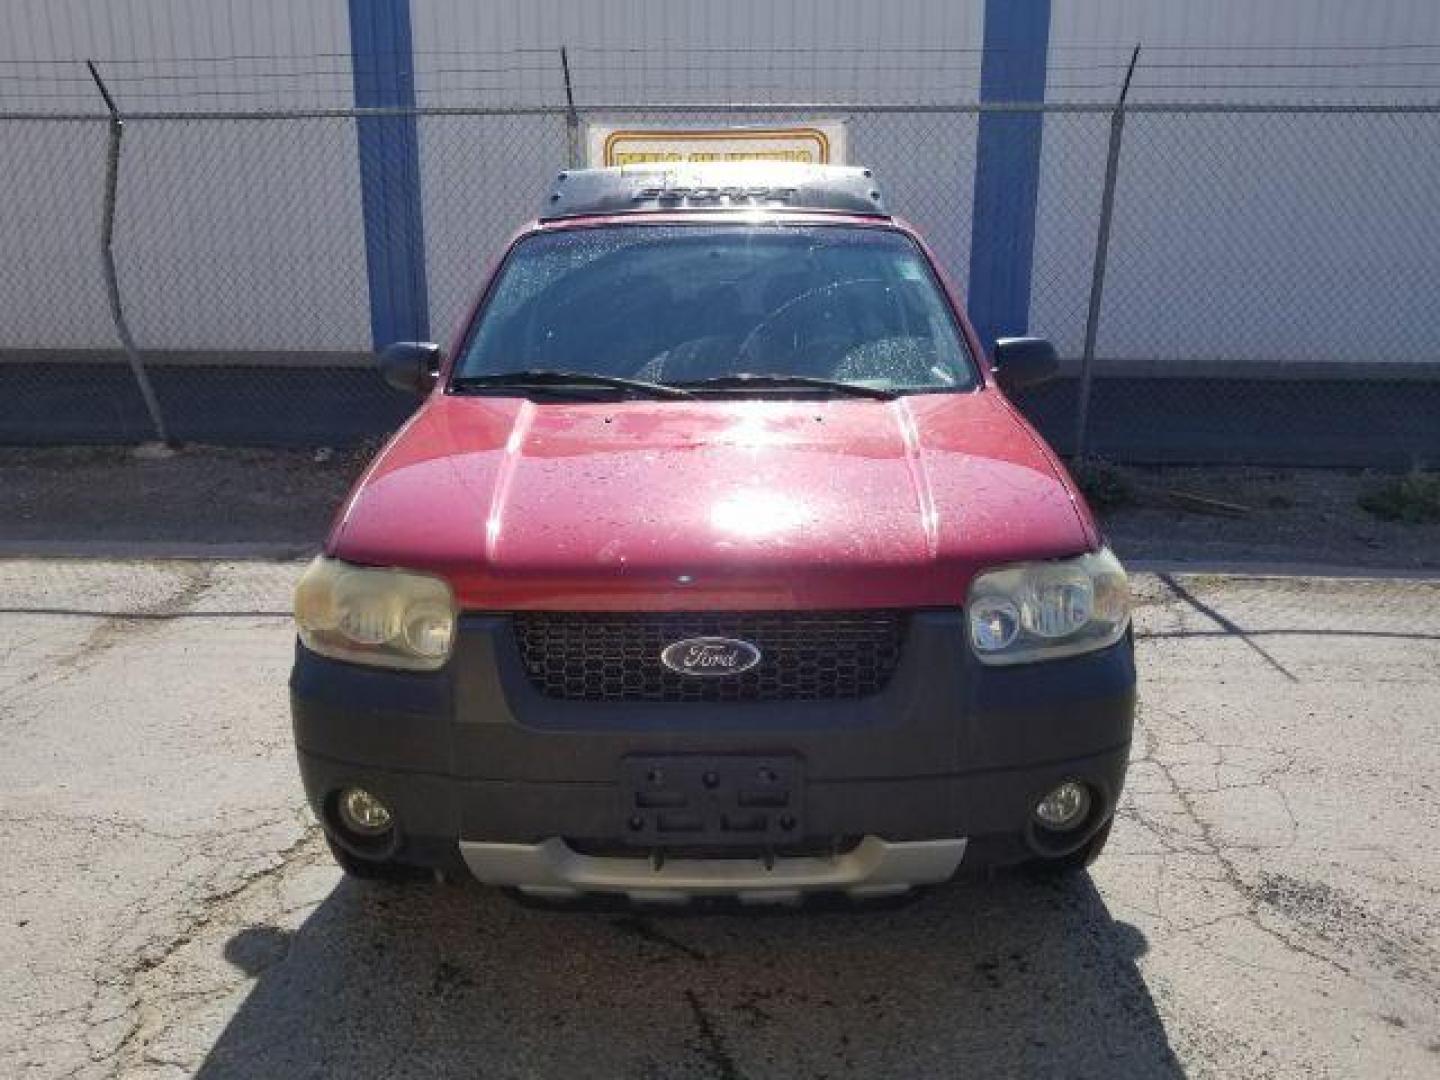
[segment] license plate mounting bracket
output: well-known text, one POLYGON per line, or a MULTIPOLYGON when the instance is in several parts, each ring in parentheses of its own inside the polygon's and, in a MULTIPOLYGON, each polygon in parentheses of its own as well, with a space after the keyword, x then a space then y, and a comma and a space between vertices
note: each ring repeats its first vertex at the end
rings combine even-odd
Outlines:
POLYGON ((621 795, 623 800, 622 835, 633 845, 645 847, 718 846, 774 847, 797 843, 803 836, 803 767, 801 759, 792 755, 635 755, 622 759, 621 795))

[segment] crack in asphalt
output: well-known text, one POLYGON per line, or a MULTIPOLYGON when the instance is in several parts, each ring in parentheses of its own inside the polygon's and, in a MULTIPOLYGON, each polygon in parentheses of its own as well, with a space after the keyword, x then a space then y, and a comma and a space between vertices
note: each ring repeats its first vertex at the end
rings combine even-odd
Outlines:
POLYGON ((210 563, 183 564, 177 571, 183 579, 172 592, 152 602, 138 605, 130 610, 99 616, 100 620, 79 644, 19 681, 0 689, 0 702, 8 711, 34 693, 51 688, 89 669, 109 650, 124 641, 131 641, 148 629, 184 615, 215 583, 217 567, 210 563))
POLYGON ((1193 793, 1185 788, 1174 774, 1171 767, 1158 755, 1158 737, 1148 727, 1141 732, 1146 756, 1135 760, 1152 765, 1166 781, 1172 795, 1196 829, 1204 851, 1220 868, 1225 883, 1244 904, 1243 912, 1225 914, 1209 921, 1193 924, 1176 932, 1190 933, 1232 918, 1240 917, 1258 931, 1274 940, 1289 951, 1305 956, 1348 978, 1354 975, 1350 968, 1269 925, 1262 920, 1260 899, 1215 836, 1213 827, 1194 802, 1193 793))
POLYGON ((660 930, 650 920, 638 915, 626 915, 611 921, 611 926, 618 930, 647 942, 665 947, 696 961, 704 961, 709 958, 706 953, 687 944, 660 930))
POLYGON ((70 656, 58 662, 59 667, 77 666, 81 659, 92 660, 123 640, 122 635, 135 634, 151 624, 183 615, 215 582, 216 567, 208 562, 184 566, 180 571, 183 579, 176 591, 152 603, 143 604, 124 612, 104 617, 70 656))
POLYGON ((1246 630, 1213 607, 1203 602, 1178 582, 1172 574, 1162 573, 1157 577, 1175 596, 1212 621, 1228 634, 1237 637, 1266 662, 1269 666, 1291 682, 1300 682, 1299 678, 1282 664, 1270 653, 1255 642, 1246 630))
MULTIPOLYGON (((1435 950, 1413 935, 1378 928, 1365 907, 1343 899, 1331 886, 1275 873, 1262 873, 1257 884, 1247 882, 1229 852, 1259 853, 1292 849, 1303 832, 1289 797, 1277 781, 1296 770, 1296 754, 1270 747, 1210 741, 1196 727, 1170 711, 1151 705, 1147 710, 1184 729, 1190 737, 1182 741, 1164 740, 1175 746, 1204 745, 1214 753, 1213 762, 1180 762, 1186 768, 1209 767, 1210 785, 1185 784, 1174 774, 1179 766, 1162 759, 1159 737, 1151 730, 1144 731, 1145 756, 1134 762, 1153 766, 1197 832, 1199 849, 1214 860, 1223 874, 1220 880, 1185 874, 1186 880, 1206 880, 1225 885, 1245 908, 1177 927, 1160 903, 1160 888, 1172 857, 1196 853, 1196 844, 1133 804, 1121 811, 1156 837, 1166 854, 1157 877, 1154 917, 1177 934, 1192 934, 1238 917, 1291 952, 1317 962, 1368 987, 1373 981, 1340 960, 1305 944, 1262 920, 1262 910, 1277 915, 1323 943, 1351 952, 1358 948, 1329 931, 1342 924, 1352 933, 1370 928, 1374 957, 1393 977, 1434 986, 1435 950), (1273 795, 1284 815, 1289 835, 1284 841, 1269 843, 1231 841, 1222 846, 1194 800, 1196 796, 1228 794, 1259 789, 1273 795), (1277 759, 1266 767, 1235 761, 1231 752, 1236 750, 1277 759), (1223 782, 1222 769, 1254 774, 1254 780, 1223 782)), ((1253 968, 1294 976, 1300 973, 1233 957, 1232 961, 1253 968)), ((1367 849, 1393 860, 1394 853, 1381 845, 1367 845, 1367 849)))
POLYGON ((733 1055, 715 1026, 712 1019, 693 988, 686 988, 683 993, 692 1013, 698 1038, 697 1048, 702 1059, 712 1066, 719 1080, 742 1080, 743 1075, 738 1068, 733 1055))
MULTIPOLYGON (((137 1048, 143 1056, 145 1048, 141 1038, 147 1030, 162 1026, 166 1016, 134 986, 145 974, 162 967, 178 952, 197 938, 231 904, 241 901, 246 894, 284 872, 313 845, 320 832, 319 824, 309 823, 295 841, 272 856, 268 865, 241 877, 226 888, 202 897, 196 913, 156 951, 142 948, 133 958, 127 975, 135 995, 135 1022, 110 1057, 118 1061, 130 1055, 137 1048)), ((177 1002, 196 995, 171 996, 177 1002)), ((199 996, 208 996, 203 990, 199 996)))

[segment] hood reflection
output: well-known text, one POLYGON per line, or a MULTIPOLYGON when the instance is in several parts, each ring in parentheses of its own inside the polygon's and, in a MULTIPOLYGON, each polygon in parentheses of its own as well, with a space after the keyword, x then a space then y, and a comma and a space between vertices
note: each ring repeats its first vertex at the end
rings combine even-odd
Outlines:
POLYGON ((761 490, 749 490, 729 494, 712 505, 709 521, 716 531, 744 538, 772 538, 780 534, 793 531, 806 522, 806 514, 801 501, 781 493, 761 490))

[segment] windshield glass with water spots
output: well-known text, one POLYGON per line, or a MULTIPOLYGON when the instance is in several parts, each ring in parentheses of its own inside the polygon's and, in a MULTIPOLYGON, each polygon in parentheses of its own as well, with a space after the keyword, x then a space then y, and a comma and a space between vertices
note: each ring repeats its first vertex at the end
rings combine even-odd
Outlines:
POLYGON ((976 386, 975 365, 925 256, 910 238, 893 230, 866 227, 746 225, 618 225, 534 234, 520 241, 510 254, 455 369, 458 378, 525 370, 577 372, 683 385, 745 373, 835 380, 894 391, 967 389, 976 386))

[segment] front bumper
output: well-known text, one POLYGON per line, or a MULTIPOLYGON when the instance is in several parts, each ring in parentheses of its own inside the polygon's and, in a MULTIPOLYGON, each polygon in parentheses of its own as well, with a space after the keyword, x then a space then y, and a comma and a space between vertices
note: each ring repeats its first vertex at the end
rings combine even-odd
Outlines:
POLYGON ((452 662, 434 675, 381 671, 327 659, 298 646, 291 686, 295 737, 308 799, 337 842, 349 846, 334 820, 335 795, 346 786, 364 786, 394 808, 398 828, 383 846, 351 849, 364 856, 472 872, 480 880, 553 895, 592 891, 657 897, 722 892, 757 898, 825 888, 869 896, 950 877, 961 863, 966 870, 1074 851, 1112 816, 1123 783, 1132 725, 1135 678, 1131 642, 1085 656, 1011 668, 985 668, 969 652, 959 611, 915 612, 901 663, 884 692, 855 701, 684 704, 565 702, 544 697, 529 683, 505 616, 465 615, 452 662), (803 763, 803 833, 788 850, 676 853, 664 859, 626 839, 623 763, 637 755, 784 755, 803 763), (1037 835, 1030 812, 1041 795, 1066 779, 1089 784, 1096 802, 1086 825, 1063 836, 1037 835))

